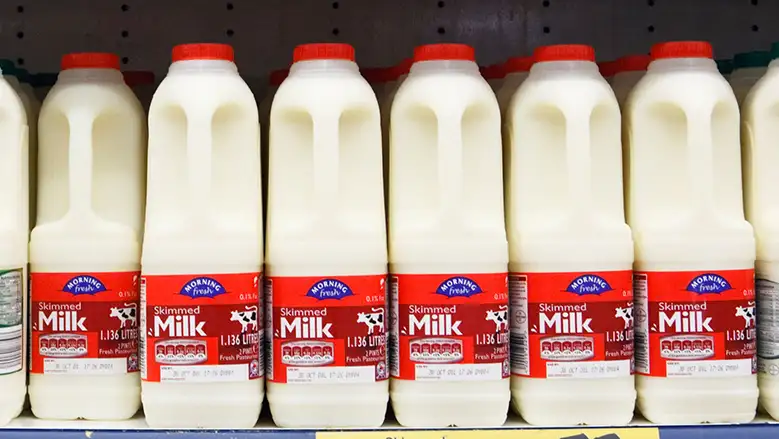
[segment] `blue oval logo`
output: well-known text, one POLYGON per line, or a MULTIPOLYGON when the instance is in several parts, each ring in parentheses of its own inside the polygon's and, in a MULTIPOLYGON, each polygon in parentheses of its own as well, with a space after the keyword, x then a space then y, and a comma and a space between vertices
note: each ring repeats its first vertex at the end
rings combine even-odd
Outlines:
POLYGON ((107 290, 104 284, 100 280, 93 276, 87 275, 82 275, 71 278, 63 287, 63 291, 75 295, 93 295, 107 290))
POLYGON ((467 298, 483 292, 480 286, 472 280, 466 277, 460 276, 456 276, 448 279, 441 283, 436 290, 436 294, 443 295, 450 298, 455 297, 465 297, 467 298))
POLYGON ((213 298, 226 293, 226 291, 222 284, 210 277, 197 277, 187 282, 180 290, 179 294, 193 298, 213 298))
POLYGON ((331 299, 340 300, 346 297, 354 295, 350 287, 342 281, 335 279, 324 279, 317 282, 309 288, 306 296, 315 298, 319 300, 324 300, 331 299))
POLYGON ((687 291, 699 294, 718 294, 732 289, 732 287, 724 277, 714 273, 708 273, 699 275, 692 279, 686 288, 687 291))
POLYGON ((591 274, 585 274, 577 277, 570 283, 566 290, 568 292, 579 295, 598 295, 613 290, 609 283, 603 278, 597 275, 591 274))

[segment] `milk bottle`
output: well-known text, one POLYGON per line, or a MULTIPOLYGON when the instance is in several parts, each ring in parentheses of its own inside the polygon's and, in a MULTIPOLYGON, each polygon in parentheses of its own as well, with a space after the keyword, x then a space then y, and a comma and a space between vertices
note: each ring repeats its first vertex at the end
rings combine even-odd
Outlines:
POLYGON ((510 282, 512 326, 512 402, 524 420, 534 425, 627 424, 632 420, 636 394, 633 376, 632 277, 633 245, 630 231, 625 221, 623 205, 619 107, 612 91, 596 67, 594 48, 580 44, 538 47, 530 74, 512 100, 506 123, 511 151, 507 192, 507 227, 510 246, 510 282))
POLYGON ((290 74, 278 90, 271 109, 269 164, 266 303, 268 359, 268 398, 274 422, 281 427, 377 427, 384 421, 388 398, 388 353, 386 347, 387 318, 385 288, 387 264, 385 220, 381 174, 381 141, 379 107, 370 86, 360 75, 352 46, 344 44, 306 44, 295 48, 290 74))
POLYGON ((28 125, 28 154, 29 158, 28 163, 28 184, 30 201, 28 206, 29 212, 28 217, 30 231, 34 224, 36 216, 37 200, 37 127, 38 113, 40 109, 40 103, 27 92, 19 79, 19 69, 17 69, 12 61, 5 59, 0 59, 0 69, 3 73, 3 77, 15 92, 21 101, 26 113, 26 120, 35 122, 28 125))
POLYGON ((231 46, 220 44, 183 44, 172 49, 172 64, 153 98, 149 112, 149 152, 148 191, 142 265, 140 345, 143 405, 147 423, 152 427, 173 428, 250 428, 256 423, 263 400, 263 356, 260 347, 263 334, 261 297, 262 235, 259 120, 256 102, 247 84, 239 77, 231 46))
POLYGON ((612 88, 619 104, 622 109, 630 92, 635 85, 644 75, 652 57, 645 55, 631 55, 620 58, 617 62, 617 66, 616 71, 611 82, 612 88))
POLYGON ((272 102, 278 88, 287 76, 289 72, 288 68, 271 71, 268 81, 268 89, 265 96, 261 102, 259 108, 259 114, 261 130, 261 160, 263 212, 263 220, 267 212, 268 158, 268 146, 269 116, 272 102))
POLYGON ((459 44, 435 44, 416 48, 411 73, 398 91, 392 109, 390 156, 390 256, 392 320, 391 348, 393 352, 391 395, 393 409, 399 423, 407 427, 496 426, 505 422, 509 400, 509 350, 507 273, 508 251, 504 223, 501 153, 500 111, 497 100, 486 81, 480 76, 472 47, 459 44))
POLYGON ((4 207, 0 212, 0 390, 0 426, 5 425, 22 411, 26 393, 26 350, 27 316, 26 306, 28 219, 28 133, 25 109, 11 85, 4 79, 0 77, 0 108, 4 116, 0 122, 0 189, 0 204, 4 207))
POLYGON ((764 51, 755 51, 751 52, 741 53, 735 55, 733 62, 734 69, 728 79, 739 103, 741 105, 752 87, 763 75, 766 71, 771 58, 770 52, 764 51))
POLYGON ((136 95, 141 103, 144 110, 147 113, 152 98, 156 88, 155 77, 154 73, 150 71, 126 71, 122 73, 126 83, 136 95))
POLYGON ((59 78, 43 103, 40 115, 39 175, 37 220, 30 239, 31 284, 31 355, 29 395, 35 417, 51 419, 74 419, 121 420, 133 416, 141 405, 137 347, 140 253, 144 193, 145 151, 145 126, 140 104, 121 77, 118 55, 105 53, 76 53, 63 56, 59 78))
POLYGON ((733 70, 733 60, 729 59, 720 59, 716 61, 717 69, 724 78, 728 79, 731 74, 733 70))
POLYGON ((779 378, 775 371, 779 369, 779 228, 777 222, 779 207, 775 194, 777 183, 775 168, 779 163, 779 156, 775 151, 776 128, 777 120, 772 110, 779 102, 779 43, 774 43, 771 51, 773 58, 766 73, 752 89, 742 106, 742 145, 744 169, 744 191, 746 216, 754 228, 757 241, 756 284, 757 301, 756 316, 759 323, 758 350, 758 382, 760 390, 760 403, 773 418, 779 418, 779 378))
POLYGON ((754 418, 757 401, 754 274, 755 244, 752 227, 745 221, 742 203, 738 105, 732 90, 717 70, 710 44, 703 42, 669 42, 652 47, 652 60, 646 74, 634 88, 626 109, 627 138, 631 156, 628 204, 629 220, 635 242, 634 288, 635 298, 635 362, 639 409, 648 420, 658 423, 747 422, 754 418))
POLYGON ((507 109, 515 92, 528 76, 531 67, 533 63, 533 57, 512 57, 507 60, 503 67, 506 74, 502 84, 496 93, 499 105, 501 110, 501 114, 505 117, 507 109))
POLYGON ((378 99, 380 107, 382 138, 382 156, 385 212, 387 208, 386 204, 389 200, 388 192, 389 174, 389 146, 390 118, 392 105, 395 96, 398 90, 408 75, 414 59, 409 58, 402 61, 391 70, 390 79, 385 86, 385 92, 383 96, 378 99))

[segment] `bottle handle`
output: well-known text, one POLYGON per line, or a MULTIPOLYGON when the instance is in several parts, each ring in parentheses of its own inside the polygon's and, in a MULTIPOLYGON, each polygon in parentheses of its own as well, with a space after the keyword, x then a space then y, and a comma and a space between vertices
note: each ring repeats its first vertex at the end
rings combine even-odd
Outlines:
POLYGON ((91 215, 93 164, 93 128, 95 119, 94 115, 88 112, 81 111, 67 115, 69 126, 68 154, 69 210, 67 216, 83 218, 91 215))
POLYGON ((189 191, 189 208, 193 221, 207 221, 207 217, 202 214, 202 206, 210 201, 211 197, 212 161, 212 150, 213 146, 211 114, 204 121, 188 113, 187 118, 187 175, 189 191))
POLYGON ((338 117, 332 120, 330 115, 321 115, 315 118, 312 114, 313 128, 313 143, 312 147, 313 163, 313 181, 317 212, 322 220, 330 217, 327 211, 332 209, 332 204, 335 200, 338 189, 340 172, 339 171, 340 154, 339 123, 338 117))
POLYGON ((575 208, 569 211, 578 212, 587 212, 592 201, 592 164, 591 157, 592 149, 591 140, 590 113, 586 117, 578 116, 566 117, 566 137, 565 142, 570 203, 575 208))
POLYGON ((437 118, 438 122, 438 142, 437 146, 438 160, 437 174, 438 178, 440 199, 440 215, 451 220, 458 218, 457 211, 461 200, 464 174, 463 167, 462 114, 457 117, 453 115, 446 115, 437 118))
POLYGON ((687 113, 688 124, 687 137, 687 169, 696 169, 696 172, 690 172, 687 176, 691 179, 692 197, 693 203, 698 203, 697 213, 701 215, 709 215, 715 207, 713 165, 714 167, 712 129, 710 116, 687 113))

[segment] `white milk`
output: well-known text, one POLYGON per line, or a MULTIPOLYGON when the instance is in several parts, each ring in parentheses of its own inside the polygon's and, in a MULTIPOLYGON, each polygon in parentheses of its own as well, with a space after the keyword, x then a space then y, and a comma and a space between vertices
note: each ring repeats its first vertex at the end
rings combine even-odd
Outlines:
POLYGON ((779 418, 779 379, 776 372, 779 368, 779 223, 779 200, 773 195, 779 182, 775 170, 779 163, 779 155, 775 147, 779 123, 772 109, 779 103, 779 55, 779 44, 774 44, 772 48, 774 59, 770 64, 767 72, 752 89, 742 106, 742 146, 744 169, 744 191, 746 216, 754 228, 757 241, 756 281, 757 305, 757 319, 759 323, 758 350, 758 380, 760 391, 760 403, 773 418, 779 418))
POLYGON ((278 88, 287 76, 290 69, 279 69, 271 72, 268 79, 268 88, 265 96, 259 106, 259 113, 261 132, 262 193, 263 205, 263 220, 265 220, 267 213, 267 198, 268 176, 268 147, 269 117, 272 103, 276 92, 278 88))
POLYGON ((262 235, 259 121, 256 100, 234 65, 232 47, 221 44, 185 44, 173 48, 173 62, 153 98, 149 112, 149 150, 148 191, 142 261, 141 316, 142 335, 140 344, 143 406, 147 423, 154 428, 251 428, 257 421, 263 400, 262 309, 260 294, 262 257, 262 235), (174 315, 190 317, 174 326, 174 315))
POLYGON ((623 205, 619 107, 612 91, 595 64, 595 51, 589 46, 562 45, 537 48, 531 73, 512 100, 507 122, 511 153, 507 193, 507 226, 510 245, 510 282, 512 322, 519 322, 512 329, 512 399, 514 407, 527 422, 536 425, 570 425, 583 424, 624 425, 632 420, 636 395, 633 376, 632 277, 633 247, 630 231, 625 221, 623 205), (573 308, 580 324, 567 325, 567 316, 573 308))
POLYGON ((141 103, 145 113, 148 113, 150 103, 156 89, 156 83, 154 73, 150 71, 126 71, 122 73, 126 83, 135 94, 141 103))
POLYGON ((406 58, 394 67, 389 75, 389 80, 385 85, 383 94, 378 96, 378 100, 380 108, 382 139, 382 158, 385 211, 387 210, 387 204, 389 201, 389 144, 390 122, 391 110, 394 99, 397 92, 409 73, 413 60, 410 58, 406 58))
POLYGON ((141 105, 123 81, 116 54, 80 53, 63 56, 60 76, 43 104, 40 116, 39 174, 37 222, 30 239, 32 356, 29 392, 33 414, 37 417, 51 419, 73 419, 120 420, 134 416, 140 405, 140 388, 137 353, 140 252, 144 191, 145 155, 145 127, 141 105))
POLYGON ((410 74, 399 90, 393 103, 390 153, 390 268, 392 284, 392 365, 391 396, 393 409, 399 423, 406 427, 501 426, 506 418, 510 396, 509 383, 507 264, 508 252, 504 223, 501 153, 500 111, 496 98, 486 81, 480 75, 472 47, 458 44, 439 44, 418 47, 410 74))
POLYGON ((385 219, 381 175, 381 140, 379 107, 370 86, 360 75, 352 47, 345 44, 306 44, 295 49, 289 76, 277 91, 271 112, 268 203, 266 304, 268 356, 268 399, 274 422, 281 427, 378 427, 384 422, 388 399, 388 352, 386 345, 387 318, 385 288, 387 264, 385 219))
POLYGON ((736 54, 733 60, 733 72, 729 75, 728 80, 736 96, 738 103, 741 105, 752 87, 765 73, 768 65, 771 60, 771 56, 770 52, 764 51, 754 51, 736 54))
POLYGON ((646 55, 631 55, 620 58, 617 62, 617 70, 612 79, 611 85, 620 107, 623 109, 630 92, 638 81, 642 78, 646 71, 648 65, 651 60, 650 56, 646 55))
POLYGON ((755 243, 752 227, 745 221, 742 203, 738 106, 732 90, 717 70, 710 45, 702 41, 657 44, 652 50, 653 60, 647 72, 634 89, 625 112, 631 158, 628 215, 636 246, 634 270, 635 316, 635 362, 639 409, 646 418, 654 423, 749 422, 754 416, 758 398, 754 317, 754 281, 755 243))
POLYGON ((0 79, 0 108, 4 116, 0 124, 0 189, 0 204, 5 207, 0 212, 0 277, 0 350, 3 354, 0 365, 0 426, 5 425, 22 411, 26 393, 27 282, 28 205, 28 132, 25 108, 11 86, 5 79, 0 79))
POLYGON ((505 117, 507 110, 512 98, 519 87, 524 81, 528 77, 530 69, 533 63, 533 57, 514 57, 507 60, 503 67, 505 74, 503 82, 496 93, 502 116, 505 117))

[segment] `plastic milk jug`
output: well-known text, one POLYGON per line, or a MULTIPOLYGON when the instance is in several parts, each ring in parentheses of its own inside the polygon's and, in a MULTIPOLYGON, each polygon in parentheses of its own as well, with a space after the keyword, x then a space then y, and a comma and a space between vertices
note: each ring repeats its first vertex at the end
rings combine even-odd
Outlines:
POLYGON ((392 108, 390 141, 390 241, 392 359, 391 400, 398 423, 406 427, 501 426, 506 418, 510 398, 509 381, 509 337, 507 275, 508 247, 505 233, 502 182, 500 112, 496 97, 479 72, 472 47, 459 44, 434 44, 416 48, 411 73, 398 91, 392 108))
POLYGON ((0 202, 3 208, 0 212, 0 390, 0 426, 5 425, 22 411, 26 393, 26 356, 27 312, 26 308, 27 294, 27 245, 29 233, 28 222, 28 132, 25 108, 11 85, 4 79, 0 77, 0 109, 4 115, 0 125, 0 202))
POLYGON ((623 108, 630 92, 635 85, 641 78, 645 74, 647 67, 651 60, 650 55, 631 55, 620 58, 617 62, 617 69, 611 82, 611 85, 620 107, 623 108))
POLYGON ((519 87, 524 81, 528 77, 530 69, 533 63, 533 57, 512 57, 507 60, 503 67, 506 74, 502 84, 496 94, 503 117, 506 117, 506 111, 510 103, 512 98, 519 87))
POLYGON ((147 113, 152 98, 156 88, 155 74, 150 71, 126 71, 122 73, 126 83, 136 95, 144 108, 145 113, 147 113))
POLYGON ((28 184, 30 201, 28 205, 29 212, 28 217, 29 223, 28 227, 31 231, 35 221, 37 204, 37 141, 38 113, 40 109, 40 104, 37 99, 32 98, 19 80, 19 69, 15 67, 13 62, 3 58, 0 62, 0 68, 3 78, 12 88, 20 99, 25 110, 27 121, 33 121, 33 123, 28 123, 28 184))
POLYGON ((633 242, 624 218, 619 105, 595 63, 595 49, 581 44, 538 47, 530 74, 513 98, 506 123, 511 151, 507 192, 507 227, 510 246, 510 285, 512 322, 518 322, 511 328, 513 406, 528 423, 536 425, 627 424, 632 420, 634 408, 632 286, 633 242))
POLYGON ((739 103, 741 105, 752 87, 764 74, 771 59, 771 52, 763 51, 755 51, 736 54, 733 60, 734 69, 728 79, 739 103))
POLYGON ((268 89, 265 96, 261 102, 259 108, 259 112, 261 131, 261 148, 262 180, 263 220, 267 212, 268 158, 268 144, 269 116, 272 103, 276 92, 278 88, 287 76, 289 72, 288 68, 271 71, 268 81, 268 89))
POLYGON ((381 116, 382 144, 382 156, 383 170, 384 192, 385 201, 388 202, 389 198, 388 194, 389 174, 389 144, 390 122, 391 109, 396 93, 408 75, 413 61, 412 57, 404 60, 394 67, 390 76, 391 80, 387 82, 383 96, 378 97, 381 116))
POLYGON ((634 286, 635 302, 635 362, 639 410, 653 423, 748 422, 754 417, 757 403, 755 305, 754 281, 755 243, 752 227, 745 219, 742 201, 738 106, 733 92, 719 72, 713 59, 711 45, 705 42, 669 42, 652 47, 652 60, 646 74, 634 88, 625 113, 631 159, 628 203, 629 219, 635 242, 634 286))
POLYGON ((75 53, 63 56, 58 80, 44 101, 40 115, 39 175, 37 220, 30 239, 31 289, 31 355, 29 395, 33 414, 41 419, 64 419, 120 420, 132 417, 140 407, 140 385, 138 373, 138 318, 140 254, 144 193, 145 153, 145 124, 140 103, 123 81, 117 55, 105 53, 75 53))
POLYGON ((771 51, 773 58, 766 73, 752 89, 742 106, 742 146, 744 170, 744 191, 746 216, 754 228, 757 244, 756 281, 758 334, 758 380, 761 406, 774 418, 779 418, 779 228, 777 224, 779 213, 779 203, 774 196, 778 181, 774 171, 779 162, 779 155, 775 150, 775 140, 779 134, 776 127, 779 121, 774 115, 773 109, 779 102, 779 43, 774 43, 771 51))
POLYGON ((187 44, 174 47, 171 67, 153 97, 149 112, 149 150, 148 191, 142 265, 141 308, 141 347, 142 400, 147 423, 154 428, 250 428, 256 423, 263 400, 263 356, 260 347, 263 334, 262 305, 260 295, 263 240, 261 210, 259 129, 258 110, 253 94, 238 73, 231 46, 220 44, 187 44))
POLYGON ((270 114, 270 132, 267 243, 266 324, 268 355, 268 399, 273 420, 279 427, 378 427, 384 422, 388 399, 388 351, 386 347, 387 317, 385 287, 387 264, 385 218, 382 186, 380 117, 377 100, 367 81, 360 75, 352 46, 344 44, 306 44, 295 48, 290 73, 276 93, 270 114))

